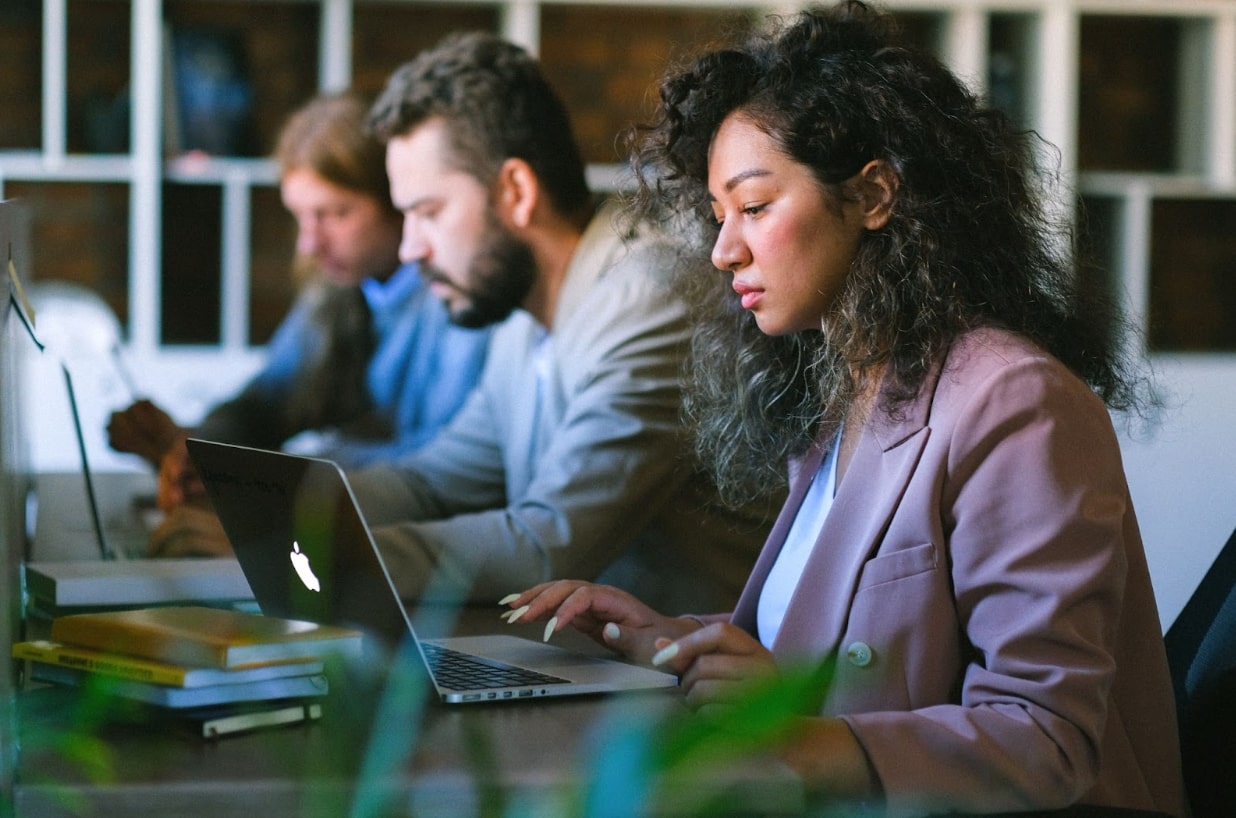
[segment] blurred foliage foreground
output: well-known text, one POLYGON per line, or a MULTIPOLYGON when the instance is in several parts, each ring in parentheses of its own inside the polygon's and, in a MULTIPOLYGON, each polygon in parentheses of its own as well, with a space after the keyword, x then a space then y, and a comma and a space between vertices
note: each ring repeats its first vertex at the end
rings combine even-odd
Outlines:
MULTIPOLYGON (((324 702, 321 723, 266 730, 273 753, 289 778, 301 781, 300 793, 289 812, 309 818, 347 815, 362 818, 440 814, 494 818, 578 816, 605 818, 609 816, 852 815, 857 812, 839 805, 809 805, 798 780, 774 759, 777 746, 792 732, 802 716, 817 712, 833 675, 833 662, 786 670, 776 677, 753 682, 731 702, 691 712, 676 693, 618 695, 601 699, 600 716, 587 725, 585 735, 554 734, 556 702, 517 702, 448 707, 437 704, 415 648, 407 646, 380 669, 330 666, 331 692, 324 702), (577 746, 575 767, 551 782, 512 781, 503 764, 515 754, 534 752, 537 741, 567 741, 577 746), (519 734, 519 746, 511 746, 511 729, 496 730, 496 721, 526 719, 534 735, 519 734)), ((21 753, 54 760, 53 764, 20 765, 27 783, 62 776, 105 784, 116 774, 113 753, 160 742, 113 740, 117 730, 175 732, 172 723, 152 717, 148 708, 110 696, 103 682, 71 691, 39 691, 62 695, 55 718, 28 722, 21 738, 21 753)), ((65 813, 87 816, 92 809, 68 788, 52 789, 65 813)), ((181 740, 202 744, 202 753, 223 752, 232 736, 210 741, 185 734, 181 740)))

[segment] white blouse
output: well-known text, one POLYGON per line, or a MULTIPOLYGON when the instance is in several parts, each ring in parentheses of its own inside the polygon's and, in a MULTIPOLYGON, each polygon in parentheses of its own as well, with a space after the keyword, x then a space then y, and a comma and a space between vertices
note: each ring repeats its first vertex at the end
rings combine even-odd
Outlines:
POLYGON ((759 639, 764 646, 771 649, 783 622, 785 611, 802 575, 806 563, 813 550, 824 522, 833 504, 836 482, 836 468, 841 431, 839 430, 809 488, 797 513, 782 547, 762 589, 757 609, 757 627, 759 639))

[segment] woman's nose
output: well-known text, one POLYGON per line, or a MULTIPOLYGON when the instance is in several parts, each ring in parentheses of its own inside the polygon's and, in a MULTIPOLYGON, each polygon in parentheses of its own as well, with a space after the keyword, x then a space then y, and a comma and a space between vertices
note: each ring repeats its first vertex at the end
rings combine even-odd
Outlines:
POLYGON ((745 244, 732 228, 727 228, 727 224, 722 224, 712 251, 711 260, 715 267, 721 270, 732 272, 741 268, 750 261, 750 254, 745 244))

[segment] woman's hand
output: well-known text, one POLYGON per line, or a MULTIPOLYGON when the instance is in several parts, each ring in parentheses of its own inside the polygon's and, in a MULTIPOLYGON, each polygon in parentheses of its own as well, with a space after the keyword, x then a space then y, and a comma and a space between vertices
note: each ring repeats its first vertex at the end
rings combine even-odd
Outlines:
POLYGON ((512 623, 548 620, 544 637, 546 641, 556 632, 569 625, 611 649, 636 661, 648 663, 657 649, 657 640, 677 638, 699 627, 699 623, 693 620, 661 615, 628 593, 613 587, 578 581, 563 580, 542 584, 502 599, 500 604, 511 608, 502 616, 512 623))
MULTIPOLYGON (((547 621, 545 639, 568 624, 628 657, 655 665, 678 675, 689 705, 720 716, 723 724, 727 706, 746 692, 752 682, 771 679, 779 673, 771 653, 756 639, 742 629, 727 623, 703 624, 695 619, 662 616, 628 593, 617 588, 578 581, 563 580, 542 584, 499 601, 510 609, 502 616, 512 622, 547 621)), ((810 787, 835 797, 868 797, 879 789, 869 762, 849 727, 840 719, 797 716, 784 745, 779 748, 781 757, 802 775, 810 787)))
POLYGON ((724 704, 735 699, 754 680, 773 677, 777 674, 777 667, 770 652, 756 639, 740 628, 728 623, 711 623, 677 639, 661 638, 654 641, 657 652, 651 659, 651 664, 678 674, 689 705, 695 708, 724 704))
MULTIPOLYGON (((711 623, 674 641, 665 639, 657 640, 659 648, 651 663, 678 674, 689 705, 722 725, 729 723, 731 704, 751 693, 753 682, 774 679, 778 674, 771 652, 744 630, 728 623, 711 623)), ((872 797, 878 790, 878 780, 865 753, 846 723, 838 718, 823 718, 805 714, 794 717, 777 749, 778 755, 802 776, 810 789, 833 798, 860 799, 872 797)), ((765 696, 773 688, 760 688, 765 696)))

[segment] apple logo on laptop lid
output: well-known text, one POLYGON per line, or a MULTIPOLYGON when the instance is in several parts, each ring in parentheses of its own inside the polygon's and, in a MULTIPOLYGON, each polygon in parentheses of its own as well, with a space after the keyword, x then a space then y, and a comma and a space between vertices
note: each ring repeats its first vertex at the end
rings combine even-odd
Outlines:
POLYGON ((308 556, 301 551, 298 542, 294 541, 292 550, 289 555, 295 570, 302 583, 311 591, 320 592, 321 588, 320 582, 311 567, 308 556))

